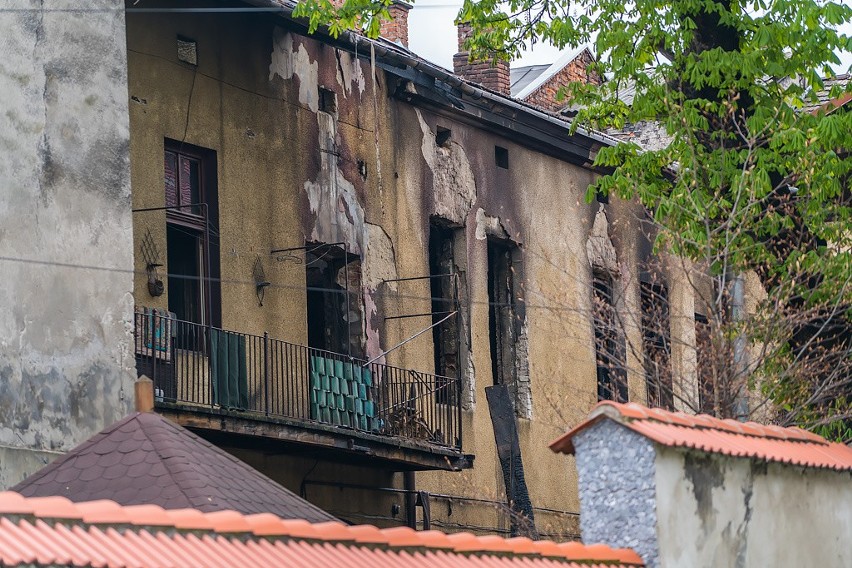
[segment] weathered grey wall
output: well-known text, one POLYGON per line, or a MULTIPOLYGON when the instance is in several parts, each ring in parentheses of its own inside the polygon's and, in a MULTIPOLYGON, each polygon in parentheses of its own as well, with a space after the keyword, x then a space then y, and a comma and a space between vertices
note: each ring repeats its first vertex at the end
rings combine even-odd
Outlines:
MULTIPOLYGON (((655 456, 654 445, 647 439, 618 424, 606 419, 581 432, 574 438, 579 484, 581 536, 585 544, 602 543, 615 547, 631 548, 639 554, 650 568, 656 566, 659 553, 656 532, 657 519, 656 515, 655 456)), ((683 564, 683 566, 700 566, 697 564, 683 564)))
POLYGON ((93 0, 85 3, 87 11, 78 11, 80 3, 69 0, 7 0, 0 15, 0 194, 0 344, 0 489, 10 486, 129 411, 134 373, 131 344, 132 235, 131 228, 124 3, 120 0, 93 0))
POLYGON ((660 560, 663 567, 694 566, 756 567, 773 566, 799 566, 844 567, 852 566, 852 474, 783 465, 659 448, 656 462, 657 508, 660 560))

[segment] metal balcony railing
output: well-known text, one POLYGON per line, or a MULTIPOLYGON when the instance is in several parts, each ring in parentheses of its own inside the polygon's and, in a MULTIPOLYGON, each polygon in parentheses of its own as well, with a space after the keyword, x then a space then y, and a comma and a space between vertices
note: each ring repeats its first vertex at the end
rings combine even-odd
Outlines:
POLYGON ((135 348, 138 372, 154 380, 155 403, 176 403, 196 407, 201 412, 218 409, 246 412, 248 418, 280 417, 330 425, 367 433, 406 438, 461 450, 462 431, 459 380, 378 363, 369 363, 340 354, 289 343, 268 337, 234 332, 174 319, 166 311, 137 307, 134 325, 135 348))

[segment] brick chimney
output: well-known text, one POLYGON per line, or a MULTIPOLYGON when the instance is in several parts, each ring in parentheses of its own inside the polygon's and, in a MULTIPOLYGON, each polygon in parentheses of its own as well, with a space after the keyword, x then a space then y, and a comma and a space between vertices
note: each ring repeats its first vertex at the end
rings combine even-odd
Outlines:
POLYGON ((393 42, 401 43, 403 46, 408 47, 408 14, 413 5, 398 0, 394 0, 392 4, 388 7, 388 11, 391 17, 391 21, 381 21, 380 36, 393 42))
POLYGON ((459 52, 453 56, 454 73, 467 80, 481 85, 489 89, 508 96, 510 92, 510 69, 509 62, 495 59, 489 60, 479 60, 471 62, 469 58, 469 52, 465 51, 464 43, 472 34, 472 29, 470 23, 461 23, 457 25, 458 35, 458 46, 459 52))

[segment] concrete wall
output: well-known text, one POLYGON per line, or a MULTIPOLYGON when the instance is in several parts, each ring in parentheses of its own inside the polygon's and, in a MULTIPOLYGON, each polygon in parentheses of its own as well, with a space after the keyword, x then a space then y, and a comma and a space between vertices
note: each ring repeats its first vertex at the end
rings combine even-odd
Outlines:
MULTIPOLYGON (((597 400, 591 312, 591 258, 587 244, 596 224, 619 289, 619 310, 638 310, 637 262, 645 256, 635 206, 615 200, 609 205, 587 204, 583 196, 595 173, 517 144, 509 132, 503 137, 389 97, 392 79, 363 60, 287 30, 285 22, 268 15, 134 14, 127 16, 133 198, 134 207, 163 206, 163 144, 167 138, 214 150, 217 154, 223 327, 305 344, 307 335, 304 264, 286 255, 270 255, 270 249, 302 246, 306 241, 343 242, 362 259, 363 336, 368 356, 377 354, 427 326, 416 318, 385 321, 384 317, 430 311, 428 283, 384 284, 384 279, 427 275, 429 216, 438 216, 461 228, 464 312, 465 358, 464 452, 475 454, 475 468, 459 473, 417 473, 417 488, 483 500, 432 507, 433 526, 448 529, 508 529, 508 519, 497 510, 505 497, 484 390, 491 382, 487 277, 487 237, 509 238, 523 246, 517 274, 526 303, 525 343, 517 368, 529 377, 528 402, 520 405, 519 436, 533 505, 553 511, 538 511, 539 530, 546 534, 576 534, 576 474, 544 444, 584 417, 597 400), (198 44, 198 67, 178 61, 175 37, 193 38, 198 44), (270 283, 262 308, 255 297, 252 268, 259 255, 270 283), (319 112, 319 87, 336 92, 336 113, 319 112), (508 149, 510 169, 495 167, 494 145, 508 149), (453 131, 448 143, 439 147, 435 138, 439 127, 453 131), (597 223, 602 213, 610 222, 597 223)), ((140 250, 142 238, 149 233, 165 254, 165 214, 140 212, 133 220, 137 278, 133 297, 139 305, 167 306, 168 292, 155 299, 148 292, 140 250)), ((387 356, 387 363, 432 372, 432 335, 426 334, 387 356)), ((400 486, 400 475, 365 471, 345 475, 367 483, 400 486)), ((298 491, 285 459, 262 470, 298 491)), ((645 400, 641 363, 630 371, 630 398, 645 400)), ((343 504, 355 512, 360 498, 347 497, 343 504)), ((256 455, 252 463, 273 463, 256 455)))
POLYGON ((0 120, 0 305, 4 306, 0 318, 0 490, 10 486, 122 416, 131 409, 134 366, 131 349, 132 263, 124 2, 116 0, 98 0, 86 3, 87 11, 65 10, 79 7, 77 2, 54 0, 38 3, 16 0, 5 2, 0 17, 0 98, 3 109, 0 120))
POLYGON ((852 473, 804 468, 664 447, 606 418, 574 436, 581 506, 581 529, 583 542, 633 548, 649 567, 711 566, 730 567, 797 566, 839 567, 852 565, 852 553, 847 543, 852 531, 852 473))
POLYGON ((660 566, 802 566, 843 567, 852 565, 852 548, 848 545, 852 530, 852 474, 782 465, 660 448, 656 460, 657 510, 660 566))

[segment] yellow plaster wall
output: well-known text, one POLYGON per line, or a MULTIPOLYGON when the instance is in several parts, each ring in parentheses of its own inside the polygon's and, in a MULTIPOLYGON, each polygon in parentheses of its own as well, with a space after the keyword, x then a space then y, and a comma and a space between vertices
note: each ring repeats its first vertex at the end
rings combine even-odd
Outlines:
MULTIPOLYGON (((389 98, 384 72, 371 70, 369 62, 285 31, 271 15, 128 15, 128 41, 133 207, 163 206, 163 140, 168 137, 217 151, 223 328, 306 344, 305 266, 269 254, 270 249, 299 246, 308 240, 346 239, 364 261, 364 294, 376 307, 369 324, 368 351, 388 347, 424 328, 423 320, 403 319, 384 324, 383 316, 430 311, 428 283, 380 284, 383 278, 427 275, 429 216, 443 210, 458 197, 443 193, 442 159, 454 167, 450 186, 469 192, 470 172, 475 188, 471 200, 454 207, 464 228, 467 256, 464 260, 470 341, 472 406, 463 416, 463 451, 475 455, 475 468, 458 473, 430 472, 415 475, 419 490, 503 502, 503 485, 484 388, 491 384, 487 279, 486 218, 494 218, 523 249, 523 293, 527 306, 532 407, 530 419, 519 419, 519 434, 529 490, 534 506, 565 512, 579 511, 573 459, 550 452, 546 444, 586 415, 597 402, 589 266, 585 245, 599 204, 586 204, 584 197, 593 172, 522 147, 513 141, 389 98), (334 122, 316 112, 318 86, 334 89, 339 100, 334 122), (175 39, 179 35, 198 41, 198 68, 177 61, 175 39), (257 304, 251 269, 259 254, 270 282, 263 308, 257 304), (319 148, 332 122, 338 155, 325 164, 319 148), (434 149, 436 127, 452 128, 452 152, 434 149), (509 149, 510 170, 498 171, 494 163, 494 145, 509 149), (366 180, 358 173, 358 161, 367 165, 366 180)), ((620 311, 638 309, 638 228, 629 213, 634 205, 614 202, 606 208, 622 273, 620 311)), ((494 503, 456 503, 432 508, 434 527, 508 527, 494 503)), ((139 245, 145 231, 150 230, 165 257, 165 215, 147 213, 134 215, 137 304, 167 306, 167 294, 155 300, 148 295, 139 245)), ((239 455, 295 491, 311 461, 244 451, 239 455)), ((321 478, 400 486, 401 476, 370 469, 319 465, 321 478)), ((432 372, 431 334, 426 334, 388 356, 388 363, 432 372)), ((330 494, 316 497, 318 503, 387 514, 396 497, 350 496, 342 500, 330 494)), ((539 529, 550 534, 576 534, 576 518, 540 510, 539 529)), ((644 402, 644 379, 636 370, 629 375, 631 398, 644 402)))

